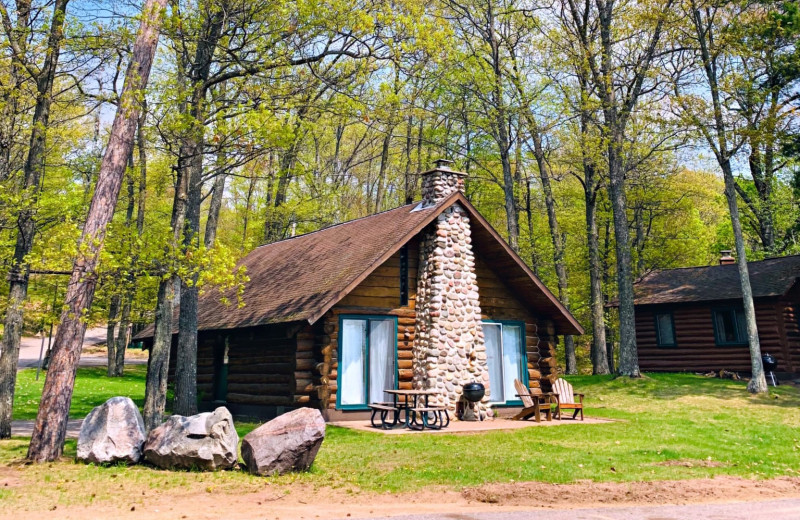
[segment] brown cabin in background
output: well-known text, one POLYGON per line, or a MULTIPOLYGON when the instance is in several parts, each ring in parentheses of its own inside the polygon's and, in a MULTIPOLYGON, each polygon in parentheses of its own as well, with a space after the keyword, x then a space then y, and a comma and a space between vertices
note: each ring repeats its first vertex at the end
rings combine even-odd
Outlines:
MULTIPOLYGON (((421 388, 441 390, 444 407, 454 410, 465 382, 484 381, 489 391, 479 413, 488 414, 490 406, 513 406, 518 404, 512 381, 518 378, 530 387, 548 390, 557 377, 555 349, 558 334, 582 334, 581 326, 462 194, 464 174, 440 165, 423 175, 423 201, 256 248, 241 261, 249 277, 242 296, 244 306, 237 307, 235 294, 227 295, 231 305, 222 304, 218 291, 210 290, 199 301, 198 367, 197 380, 201 409, 223 404, 236 414, 268 418, 303 405, 321 409, 328 419, 362 416, 369 403, 392 399, 383 390, 421 388)), ((136 336, 148 345, 152 342, 152 325, 136 336)), ((171 362, 174 366, 176 338, 174 334, 171 362)))
MULTIPOLYGON (((719 265, 665 270, 654 272, 635 284, 636 333, 640 367, 644 371, 695 371, 726 370, 750 372, 750 360, 738 268, 729 251, 724 251, 719 265)), ((750 278, 754 299, 761 351, 776 356, 779 373, 796 373, 800 371, 800 288, 797 283, 800 276, 800 255, 748 262, 750 278)))

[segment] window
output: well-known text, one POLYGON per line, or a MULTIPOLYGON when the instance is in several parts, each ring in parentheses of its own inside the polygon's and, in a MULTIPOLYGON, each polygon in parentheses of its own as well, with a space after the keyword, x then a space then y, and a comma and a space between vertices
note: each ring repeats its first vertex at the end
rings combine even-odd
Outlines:
POLYGON ((655 322, 657 346, 662 347, 676 347, 673 315, 671 312, 655 313, 655 322))
POLYGON ((396 356, 397 322, 395 317, 340 316, 339 357, 337 400, 338 407, 345 409, 364 409, 371 402, 388 402, 392 397, 383 391, 396 388, 396 356))
POLYGON ((520 402, 514 387, 514 380, 518 379, 527 385, 527 358, 524 348, 524 324, 517 322, 483 322, 483 329, 487 354, 487 362, 490 382, 490 399, 493 404, 516 404, 520 402))
POLYGON ((712 316, 715 338, 716 345, 748 345, 746 325, 743 308, 739 307, 727 307, 712 310, 712 316))

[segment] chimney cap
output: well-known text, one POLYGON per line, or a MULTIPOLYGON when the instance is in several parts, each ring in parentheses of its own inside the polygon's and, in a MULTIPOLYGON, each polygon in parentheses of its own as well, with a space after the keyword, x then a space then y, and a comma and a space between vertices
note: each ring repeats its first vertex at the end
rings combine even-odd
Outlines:
POLYGON ((736 263, 735 257, 732 256, 732 250, 720 250, 721 256, 719 260, 719 265, 727 265, 736 263))
POLYGON ((446 172, 451 175, 466 177, 467 173, 456 170, 451 169, 450 165, 454 164, 454 161, 445 158, 442 158, 434 160, 435 166, 431 169, 422 173, 421 175, 424 176, 438 172, 446 172))
POLYGON ((451 165, 455 163, 453 162, 455 161, 444 158, 441 158, 434 160, 436 170, 437 169, 449 169, 450 164, 451 165))

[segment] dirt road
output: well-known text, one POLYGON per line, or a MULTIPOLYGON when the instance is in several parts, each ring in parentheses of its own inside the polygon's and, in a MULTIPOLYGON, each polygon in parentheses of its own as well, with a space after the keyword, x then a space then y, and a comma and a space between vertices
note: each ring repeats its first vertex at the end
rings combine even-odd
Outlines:
POLYGON ((452 513, 390 516, 380 518, 395 520, 573 520, 676 520, 697 519, 720 520, 800 520, 800 499, 795 499, 712 504, 673 505, 640 507, 610 507, 579 509, 539 509, 501 512, 452 513))

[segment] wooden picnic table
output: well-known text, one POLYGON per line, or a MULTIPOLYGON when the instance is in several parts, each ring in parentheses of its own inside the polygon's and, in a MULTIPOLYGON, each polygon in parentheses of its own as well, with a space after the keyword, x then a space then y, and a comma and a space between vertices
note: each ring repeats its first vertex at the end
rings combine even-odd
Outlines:
POLYGON ((446 408, 437 406, 430 406, 428 397, 442 394, 436 390, 411 390, 391 389, 384 392, 393 396, 393 403, 372 403, 369 407, 373 410, 372 419, 372 424, 377 427, 374 421, 376 413, 381 413, 381 428, 388 429, 394 427, 400 418, 401 413, 405 412, 404 426, 413 429, 421 430, 425 428, 440 429, 449 425, 450 419, 446 408), (387 420, 390 413, 394 414, 391 423, 387 420), (403 397, 402 403, 398 401, 398 397, 403 397), (424 398, 424 403, 420 403, 420 398, 424 398), (431 421, 431 414, 434 419, 431 421))

